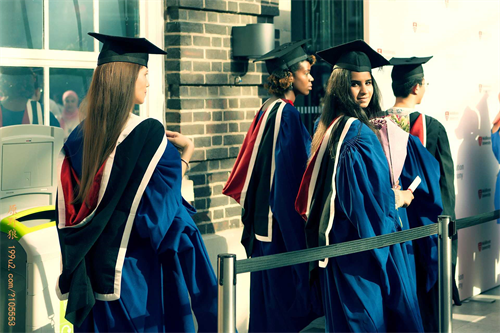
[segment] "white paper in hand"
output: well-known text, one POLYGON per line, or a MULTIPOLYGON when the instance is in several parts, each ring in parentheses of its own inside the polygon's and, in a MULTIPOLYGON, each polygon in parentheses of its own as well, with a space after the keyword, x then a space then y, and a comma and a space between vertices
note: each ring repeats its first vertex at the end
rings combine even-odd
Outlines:
POLYGON ((413 193, 417 187, 418 187, 421 182, 421 179, 418 175, 407 189, 413 193))

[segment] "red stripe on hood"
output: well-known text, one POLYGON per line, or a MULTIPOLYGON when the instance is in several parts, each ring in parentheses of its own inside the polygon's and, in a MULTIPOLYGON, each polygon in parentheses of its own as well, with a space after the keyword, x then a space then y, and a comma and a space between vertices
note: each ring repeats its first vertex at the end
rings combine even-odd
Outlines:
MULTIPOLYGON (((309 190, 311 183, 313 170, 318 158, 319 152, 325 136, 327 132, 339 117, 336 117, 330 124, 324 134, 320 146, 316 150, 312 159, 308 164, 303 176, 296 199, 295 203, 295 207, 296 211, 300 214, 305 221, 307 221, 307 214, 309 213, 307 210, 307 206, 309 199, 309 190)), ((317 179, 314 181, 318 181, 317 179)), ((318 162, 321 163, 321 161, 318 162)))
POLYGON ((257 121, 258 113, 255 117, 245 138, 237 158, 228 180, 223 189, 222 193, 227 196, 231 197, 239 203, 240 203, 241 195, 245 182, 252 153, 263 117, 262 115, 257 121))
MULTIPOLYGON (((264 113, 268 111, 268 109, 266 109, 258 120, 257 120, 260 109, 255 117, 245 138, 237 158, 230 175, 223 189, 222 193, 227 196, 231 197, 239 203, 241 198, 241 193, 243 189, 247 175, 251 157, 262 121, 264 113)), ((293 102, 289 100, 283 99, 282 100, 293 106, 293 102)))
POLYGON ((69 159, 66 157, 63 162, 60 178, 64 197, 65 207, 65 226, 73 226, 78 224, 84 220, 97 206, 100 187, 106 161, 105 161, 98 171, 95 177, 87 200, 88 204, 80 205, 82 204, 71 204, 77 195, 75 189, 80 185, 80 181, 78 178, 76 173, 69 163, 69 159))
POLYGON ((420 114, 413 124, 413 126, 411 126, 410 133, 411 134, 419 138, 422 144, 424 144, 424 133, 423 122, 423 118, 422 114, 420 114))
POLYGON ((319 146, 312 159, 308 164, 305 172, 302 179, 296 199, 295 203, 295 207, 296 211, 300 214, 305 221, 307 221, 307 213, 308 215, 307 206, 308 202, 309 190, 310 185, 315 163, 317 162, 318 152, 319 154, 319 146))

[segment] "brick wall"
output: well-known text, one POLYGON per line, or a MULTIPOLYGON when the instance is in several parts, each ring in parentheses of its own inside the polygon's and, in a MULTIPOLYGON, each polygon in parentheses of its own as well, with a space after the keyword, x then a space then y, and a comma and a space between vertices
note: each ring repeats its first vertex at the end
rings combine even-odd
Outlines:
POLYGON ((212 233, 227 229, 241 227, 241 208, 235 201, 223 195, 222 190, 234 163, 245 135, 257 110, 268 93, 262 88, 262 83, 267 77, 264 64, 238 60, 233 60, 231 48, 231 35, 232 27, 245 25, 251 23, 272 23, 274 16, 279 15, 278 0, 167 0, 165 12, 165 43, 168 53, 165 65, 167 97, 166 123, 168 129, 179 131, 193 139, 196 148, 188 175, 194 183, 195 205, 198 213, 193 217, 202 233, 212 233), (235 79, 241 76, 241 83, 235 85, 235 79))

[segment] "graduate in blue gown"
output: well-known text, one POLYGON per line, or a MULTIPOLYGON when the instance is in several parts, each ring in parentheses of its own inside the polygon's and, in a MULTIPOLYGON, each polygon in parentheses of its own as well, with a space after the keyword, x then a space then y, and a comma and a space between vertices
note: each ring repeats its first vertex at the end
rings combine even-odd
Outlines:
MULTIPOLYGON (((297 95, 308 95, 312 85, 311 66, 315 61, 314 56, 308 56, 301 47, 306 41, 285 44, 256 60, 266 61, 266 65, 270 75, 267 87, 272 96, 260 109, 250 127, 223 193, 235 199, 244 209, 242 216, 244 227, 242 242, 249 257, 257 257, 304 249, 306 247, 304 233, 304 222, 294 208, 295 199, 307 161, 310 147, 310 136, 300 119, 300 115, 293 103, 297 95)), ((297 332, 303 329, 313 320, 322 315, 318 284, 309 285, 309 273, 307 264, 302 264, 251 273, 249 328, 249 332, 297 332)))
MULTIPOLYGON (((426 86, 423 65, 429 61, 433 56, 428 57, 393 58, 389 61, 393 67, 391 74, 393 92, 396 99, 394 106, 387 111, 393 119, 404 121, 405 130, 419 139, 422 144, 438 162, 440 170, 439 184, 443 208, 442 215, 448 215, 453 221, 455 217, 455 209, 454 164, 452 159, 448 137, 444 127, 436 118, 420 113, 416 110, 426 94, 426 86)), ((427 266, 417 260, 417 287, 425 332, 435 332, 439 330, 438 300, 439 292, 437 283, 431 290, 427 292, 426 277, 427 266)), ((458 234, 452 237, 452 287, 453 301, 455 305, 461 305, 459 293, 455 279, 455 271, 457 262, 458 234)), ((418 255, 420 249, 417 244, 414 251, 418 255)))
MULTIPOLYGON (((405 131, 409 129, 409 119, 392 114, 385 114, 374 118, 370 120, 378 132, 378 136, 384 150, 389 166, 392 188, 408 188, 417 177, 421 180, 418 187, 412 189, 415 198, 408 208, 400 207, 398 211, 404 230, 436 223, 439 215, 443 212, 440 185, 440 168, 438 162, 422 144, 419 138, 412 135, 405 131)), ((410 268, 413 272, 415 284, 425 331, 434 332, 438 330, 438 324, 434 319, 437 315, 437 280, 438 269, 437 246, 437 234, 406 243, 411 263, 410 268)))
MULTIPOLYGON (((389 63, 362 41, 355 41, 317 53, 334 66, 325 98, 325 107, 312 143, 312 156, 303 178, 296 204, 297 209, 307 221, 306 229, 307 245, 313 247, 333 244, 397 232, 408 228, 410 223, 398 208, 413 204, 413 195, 410 191, 393 188, 391 181, 391 172, 381 144, 369 117, 380 112, 378 90, 370 70, 389 63)), ((326 259, 317 263, 321 282, 327 332, 422 332, 423 328, 416 291, 414 259, 411 242, 350 255, 326 259)), ((417 171, 408 169, 408 179, 412 178, 417 171)), ((407 186, 403 173, 400 181, 407 186)))
POLYGON ((146 78, 148 53, 166 53, 144 39, 130 38, 91 34, 104 43, 89 91, 87 117, 72 133, 64 145, 57 201, 57 223, 62 255, 62 271, 57 284, 58 297, 68 300, 65 318, 74 324, 76 332, 195 332, 194 313, 200 333, 217 331, 217 287, 216 279, 200 234, 190 215, 195 211, 181 196, 181 181, 194 148, 192 142, 178 133, 165 131, 161 123, 153 119, 144 119, 132 114, 133 105, 143 103, 149 83, 146 78), (97 104, 96 96, 104 96, 97 104), (100 94, 103 88, 108 94, 100 94))
MULTIPOLYGON (((500 112, 495 118, 493 122, 493 126, 491 131, 492 149, 494 154, 496 158, 500 164, 500 134, 499 130, 500 126, 500 112)), ((500 171, 497 176, 494 200, 495 210, 500 210, 500 171)), ((500 224, 500 218, 496 223, 500 224)), ((499 95, 499 101, 500 99, 500 93, 499 95)))

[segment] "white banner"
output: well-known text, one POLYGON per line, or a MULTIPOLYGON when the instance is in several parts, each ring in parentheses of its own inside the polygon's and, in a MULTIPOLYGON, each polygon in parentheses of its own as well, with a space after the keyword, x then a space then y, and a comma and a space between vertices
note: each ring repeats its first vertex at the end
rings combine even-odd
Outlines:
MULTIPOLYGON (((456 211, 457 219, 494 210, 495 184, 499 166, 492 152, 491 139, 491 122, 500 109, 498 98, 500 87, 500 1, 475 1, 453 0, 417 1, 386 0, 382 1, 365 1, 365 39, 371 46, 388 59, 392 57, 434 56, 424 67, 425 78, 428 85, 422 104, 416 109, 439 120, 447 130, 455 166, 456 211)), ((500 225, 493 221, 488 223, 459 231, 459 246, 457 274, 460 297, 464 299, 488 290, 500 284, 500 225)), ((382 92, 385 109, 391 107, 395 101, 391 87, 391 66, 381 70, 374 70, 374 75, 382 92)))

